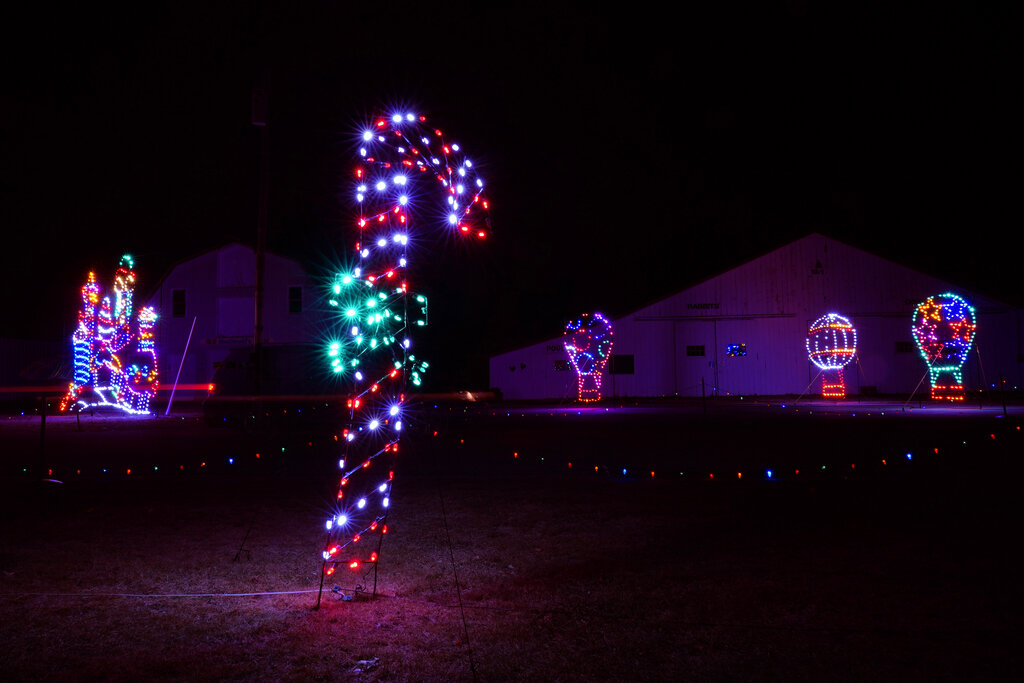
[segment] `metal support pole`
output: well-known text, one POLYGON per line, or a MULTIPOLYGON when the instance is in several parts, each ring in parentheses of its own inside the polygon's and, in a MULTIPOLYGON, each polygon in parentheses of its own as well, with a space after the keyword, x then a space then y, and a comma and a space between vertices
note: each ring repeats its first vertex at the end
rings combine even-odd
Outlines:
POLYGON ((45 441, 46 419, 46 395, 40 396, 40 413, 41 417, 40 426, 40 437, 39 458, 40 478, 44 480, 48 478, 45 455, 45 441))
POLYGON ((1001 371, 999 375, 1000 385, 1000 392, 1002 403, 1003 413, 1004 417, 1007 417, 1007 411, 1005 393, 1005 380, 1001 371))
POLYGON ((253 100, 252 123, 260 128, 260 167, 256 246, 255 252, 256 264, 254 299, 254 336, 253 340, 254 360, 254 395, 260 396, 263 367, 262 356, 263 311, 265 268, 265 252, 267 224, 269 182, 269 155, 267 117, 268 97, 266 90, 261 87, 253 90, 253 100))
POLYGON ((178 383, 183 365, 190 343, 191 338, 197 318, 195 315, 190 330, 189 334, 187 338, 186 345, 181 359, 179 363, 179 367, 169 400, 165 412, 165 417, 169 415, 174 396, 178 383))
POLYGON ((316 603, 313 610, 318 610, 321 603, 321 599, 326 571, 326 558, 323 562, 320 574, 320 583, 316 603))

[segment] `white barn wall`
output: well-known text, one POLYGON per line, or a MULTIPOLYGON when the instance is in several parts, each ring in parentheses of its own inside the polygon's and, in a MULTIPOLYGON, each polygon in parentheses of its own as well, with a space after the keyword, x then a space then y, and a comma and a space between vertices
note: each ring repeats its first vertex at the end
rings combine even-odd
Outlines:
MULTIPOLYGON (((1022 386, 1020 355, 1021 322, 1018 310, 821 235, 813 234, 614 321, 614 354, 634 355, 634 375, 607 375, 604 384, 608 396, 700 396, 703 377, 708 395, 772 395, 820 392, 819 370, 808 361, 804 345, 808 326, 820 316, 834 311, 851 319, 858 331, 858 359, 844 370, 848 394, 855 394, 867 389, 886 394, 910 393, 927 369, 915 347, 909 352, 897 351, 897 342, 912 342, 911 319, 915 306, 929 296, 951 291, 961 294, 977 309, 978 327, 973 354, 964 367, 966 387, 997 384, 1000 371, 1014 386, 1022 386), (746 344, 746 357, 727 357, 725 347, 730 343, 746 344), (706 356, 687 356, 687 347, 703 345, 706 356)), ((518 374, 501 369, 529 350, 562 345, 561 338, 494 357, 491 366, 491 384, 510 398, 564 398, 564 382, 553 381, 555 359, 566 359, 564 352, 533 356, 534 372, 518 374)))
POLYGON ((603 385, 605 396, 634 396, 643 395, 643 391, 658 392, 653 395, 671 395, 675 390, 675 379, 673 359, 672 321, 655 321, 638 324, 632 321, 620 323, 612 321, 614 339, 612 354, 633 355, 636 368, 634 375, 613 375, 606 373, 603 385))
POLYGON ((559 337, 490 358, 489 371, 492 386, 501 386, 504 399, 517 400, 539 398, 568 399, 575 398, 577 390, 577 381, 574 371, 555 371, 555 360, 567 360, 568 357, 562 345, 562 339, 559 337))
MULTIPOLYGON (((255 314, 254 303, 256 257, 252 248, 239 244, 230 244, 177 265, 161 282, 148 303, 158 311, 157 337, 161 386, 170 387, 174 382, 194 317, 196 322, 179 382, 183 384, 206 384, 212 381, 215 365, 224 362, 232 348, 252 347, 255 314), (180 317, 173 316, 173 293, 177 289, 185 290, 185 314, 180 317)), ((297 262, 269 253, 265 257, 263 340, 266 345, 310 342, 311 335, 312 307, 316 300, 315 283, 297 262), (293 286, 302 287, 302 313, 288 313, 288 291, 293 286)))

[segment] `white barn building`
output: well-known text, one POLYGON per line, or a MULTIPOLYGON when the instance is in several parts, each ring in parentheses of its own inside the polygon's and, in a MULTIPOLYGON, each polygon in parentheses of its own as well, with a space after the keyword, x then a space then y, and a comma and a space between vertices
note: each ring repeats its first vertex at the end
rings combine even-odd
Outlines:
MULTIPOLYGON (((161 390, 169 390, 175 381, 184 354, 179 383, 191 387, 205 387, 228 369, 237 378, 253 345, 255 317, 256 255, 252 248, 234 242, 178 264, 161 281, 147 303, 158 311, 157 336, 161 390)), ((266 252, 265 263, 262 342, 266 348, 310 344, 316 315, 312 305, 318 300, 314 281, 296 261, 266 252)))
MULTIPOLYGON (((928 370, 912 338, 911 321, 916 305, 931 296, 948 292, 959 294, 975 307, 978 328, 970 355, 963 368, 966 389, 996 388, 1002 374, 1009 389, 1023 386, 1021 337, 1024 332, 1020 310, 818 234, 811 234, 747 263, 613 321, 614 345, 602 389, 603 396, 630 397, 701 396, 703 383, 708 396, 820 394, 820 381, 810 386, 820 370, 809 361, 804 342, 811 323, 828 312, 849 317, 858 332, 857 358, 844 371, 847 394, 911 394, 928 370)), ((556 337, 490 358, 490 386, 499 389, 505 399, 573 399, 578 386, 559 331, 556 337)), ((930 385, 926 376, 918 391, 927 396, 930 385)), ((566 312, 567 321, 583 312, 566 312)))

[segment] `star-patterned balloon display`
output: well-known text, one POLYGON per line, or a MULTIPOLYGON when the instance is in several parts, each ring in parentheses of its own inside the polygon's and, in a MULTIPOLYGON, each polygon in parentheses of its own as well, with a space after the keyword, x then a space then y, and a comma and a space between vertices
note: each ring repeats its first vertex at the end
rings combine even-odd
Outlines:
POLYGON ((961 297, 951 292, 930 297, 916 307, 912 323, 912 334, 929 371, 932 398, 956 401, 964 399, 962 369, 973 342, 977 327, 975 309, 961 297))

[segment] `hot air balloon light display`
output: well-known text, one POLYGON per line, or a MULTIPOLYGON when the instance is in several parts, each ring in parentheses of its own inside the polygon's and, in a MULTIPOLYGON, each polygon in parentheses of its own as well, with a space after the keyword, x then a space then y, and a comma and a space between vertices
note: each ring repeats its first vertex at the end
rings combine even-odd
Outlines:
POLYGON ((916 307, 912 322, 913 337, 928 367, 932 398, 961 402, 964 398, 962 367, 970 350, 977 327, 975 309, 957 294, 945 293, 930 297, 916 307))
POLYGON ((829 313, 817 319, 810 325, 806 342, 806 348, 810 361, 820 369, 823 375, 822 386, 822 397, 832 399, 843 399, 846 395, 843 368, 853 360, 856 354, 857 336, 856 330, 849 319, 834 313, 829 313))
POLYGON ((563 335, 565 348, 578 377, 578 400, 586 402, 601 400, 601 376, 610 356, 613 343, 611 322, 600 313, 592 315, 584 314, 578 319, 567 324, 563 335))

